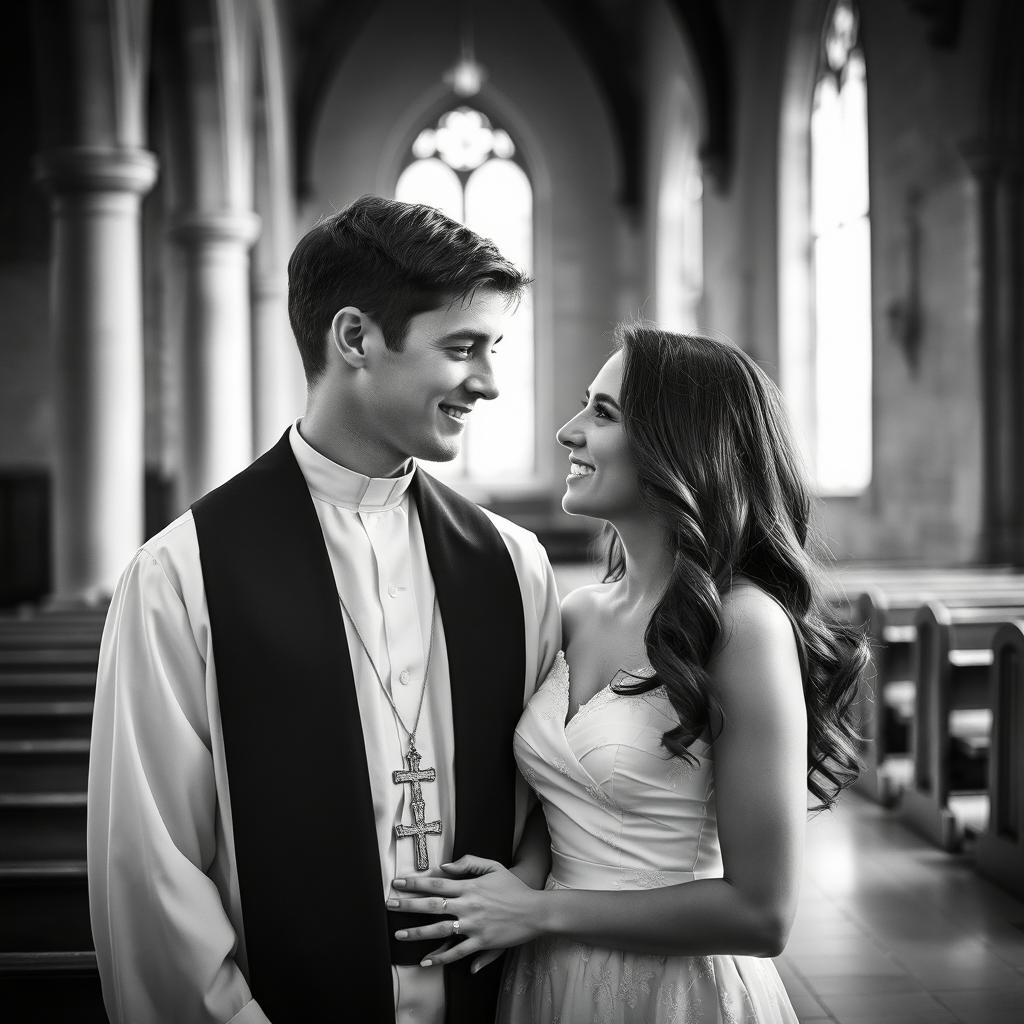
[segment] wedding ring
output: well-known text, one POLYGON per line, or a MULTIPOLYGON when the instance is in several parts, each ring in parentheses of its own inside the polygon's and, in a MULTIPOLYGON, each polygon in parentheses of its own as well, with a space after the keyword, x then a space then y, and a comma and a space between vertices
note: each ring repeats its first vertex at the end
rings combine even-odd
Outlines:
POLYGON ((441 913, 445 913, 447 905, 448 902, 446 898, 441 898, 441 913))
POLYGON ((460 935, 460 930, 461 922, 457 919, 452 921, 452 935, 460 935))

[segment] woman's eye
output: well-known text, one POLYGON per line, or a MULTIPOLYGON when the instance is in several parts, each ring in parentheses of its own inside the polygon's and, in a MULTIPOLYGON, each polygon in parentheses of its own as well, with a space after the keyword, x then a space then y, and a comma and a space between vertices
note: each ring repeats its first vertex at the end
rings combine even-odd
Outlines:
POLYGON ((601 418, 608 418, 608 414, 602 405, 594 405, 594 413, 596 417, 601 418))

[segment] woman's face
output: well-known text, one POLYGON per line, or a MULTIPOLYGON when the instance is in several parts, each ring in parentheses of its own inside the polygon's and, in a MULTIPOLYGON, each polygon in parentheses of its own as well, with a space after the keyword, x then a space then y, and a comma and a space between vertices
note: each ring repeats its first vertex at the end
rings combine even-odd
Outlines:
POLYGON ((641 506, 638 478, 628 445, 619 404, 623 369, 621 350, 609 358, 591 384, 581 410, 556 433, 557 440, 569 450, 570 472, 566 479, 567 487, 561 506, 568 513, 614 521, 624 515, 634 514, 641 506))

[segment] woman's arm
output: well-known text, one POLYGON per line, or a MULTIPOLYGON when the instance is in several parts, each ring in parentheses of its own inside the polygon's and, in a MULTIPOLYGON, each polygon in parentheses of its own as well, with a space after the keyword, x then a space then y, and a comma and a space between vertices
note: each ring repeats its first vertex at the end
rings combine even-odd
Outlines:
POLYGON ((533 807, 527 819, 522 837, 516 851, 511 871, 517 877, 526 885, 535 890, 543 889, 550 869, 550 840, 542 807, 538 802, 533 807))
MULTIPOLYGON (((543 890, 550 867, 550 840, 542 807, 536 802, 526 821, 523 835, 517 848, 510 874, 531 890, 543 890)), ((443 864, 442 869, 453 875, 464 877, 489 873, 488 866, 496 866, 495 862, 469 857, 465 857, 451 864, 443 864)), ((480 946, 482 951, 470 967, 473 974, 498 959, 504 952, 505 946, 487 947, 480 946)))
POLYGON ((741 954, 775 956, 784 947, 796 908, 806 810, 806 716, 796 646, 788 616, 773 600, 754 587, 742 586, 731 592, 723 603, 723 642, 708 669, 724 715, 724 727, 713 745, 716 808, 725 877, 639 892, 577 892, 562 890, 547 894, 541 925, 544 932, 613 947, 660 954, 741 954))
MULTIPOLYGON (((435 899, 403 901, 403 909, 433 910, 439 896, 448 898, 448 912, 457 914, 465 941, 432 959, 443 964, 485 948, 513 945, 546 933, 608 947, 661 955, 776 955, 783 948, 795 912, 806 809, 806 717, 796 645, 789 618, 777 604, 756 588, 741 585, 723 601, 723 640, 709 667, 725 724, 713 747, 717 816, 725 876, 651 890, 606 892, 564 890, 533 892, 491 862, 476 862, 481 876, 468 882, 413 878, 398 888, 432 894, 435 899)), ((410 931, 408 938, 441 936, 451 925, 444 923, 410 931)))

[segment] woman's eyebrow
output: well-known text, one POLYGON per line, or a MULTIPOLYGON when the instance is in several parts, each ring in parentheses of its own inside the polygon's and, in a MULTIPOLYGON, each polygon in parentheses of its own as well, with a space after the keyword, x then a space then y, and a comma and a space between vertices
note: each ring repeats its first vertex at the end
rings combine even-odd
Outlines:
POLYGON ((620 410, 620 406, 618 402, 608 394, 601 392, 599 392, 592 396, 589 389, 586 390, 586 396, 588 400, 592 397, 596 401, 601 401, 606 403, 618 410, 620 410))

